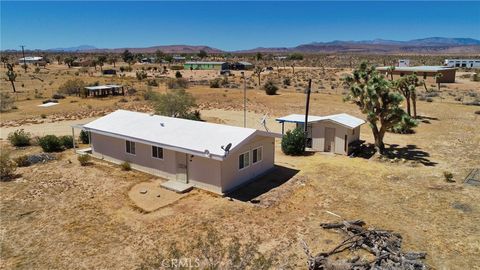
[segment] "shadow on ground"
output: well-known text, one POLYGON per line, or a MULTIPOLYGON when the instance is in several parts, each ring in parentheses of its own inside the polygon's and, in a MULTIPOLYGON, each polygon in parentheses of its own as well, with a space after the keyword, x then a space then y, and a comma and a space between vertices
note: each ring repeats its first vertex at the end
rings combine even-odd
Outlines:
MULTIPOLYGON (((410 161, 415 161, 420 163, 426 166, 434 166, 439 163, 434 162, 429 159, 430 155, 428 152, 423 151, 415 145, 407 145, 403 147, 398 147, 400 146, 395 144, 391 144, 386 147, 384 157, 391 159, 404 159, 410 161)), ((375 154, 374 144, 362 144, 356 152, 353 156, 362 158, 369 159, 375 154)))
POLYGON ((435 117, 422 116, 418 116, 417 115, 416 120, 418 120, 423 123, 431 124, 431 120, 439 121, 439 119, 435 117))
POLYGON ((261 195, 266 193, 275 188, 280 186, 285 183, 297 174, 299 170, 277 165, 273 169, 265 175, 258 178, 247 185, 238 189, 227 195, 229 197, 242 201, 246 202, 256 198, 261 195))

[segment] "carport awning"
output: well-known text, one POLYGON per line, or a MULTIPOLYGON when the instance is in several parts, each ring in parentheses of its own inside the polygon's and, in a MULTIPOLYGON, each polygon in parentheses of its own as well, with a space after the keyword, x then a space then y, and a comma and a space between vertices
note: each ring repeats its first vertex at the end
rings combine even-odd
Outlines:
MULTIPOLYGON (((295 114, 290 114, 290 115, 282 117, 276 119, 277 122, 282 123, 286 122, 289 123, 304 123, 305 121, 305 115, 295 114)), ((308 116, 308 122, 314 122, 319 121, 325 119, 324 117, 314 116, 308 116)))

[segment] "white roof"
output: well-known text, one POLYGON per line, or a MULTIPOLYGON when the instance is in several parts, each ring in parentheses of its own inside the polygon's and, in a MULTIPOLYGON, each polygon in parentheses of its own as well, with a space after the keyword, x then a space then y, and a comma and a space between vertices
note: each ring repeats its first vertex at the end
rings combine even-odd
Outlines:
MULTIPOLYGON (((320 116, 308 115, 308 122, 310 123, 324 121, 328 120, 333 121, 349 128, 355 128, 365 123, 365 121, 359 118, 350 115, 345 113, 330 115, 324 116, 320 116)), ((305 115, 297 114, 293 114, 286 116, 275 119, 279 122, 283 122, 304 123, 305 121, 305 115)))
MULTIPOLYGON (((434 72, 442 70, 450 70, 454 69, 454 68, 442 66, 413 66, 411 67, 395 67, 395 71, 404 71, 423 72, 421 71, 426 72, 431 71, 429 72, 434 72)), ((377 70, 382 70, 386 71, 391 67, 385 66, 387 67, 378 67, 377 70)))
POLYGON ((86 89, 91 90, 100 90, 104 89, 119 88, 123 86, 119 85, 114 85, 108 84, 110 85, 105 85, 93 86, 85 87, 86 89))
POLYGON ((118 110, 82 126, 87 130, 109 136, 122 138, 158 146, 176 151, 202 156, 208 157, 219 160, 223 160, 225 156, 225 152, 221 147, 232 143, 231 151, 253 136, 258 135, 272 137, 277 137, 277 134, 260 131, 255 129, 238 127, 169 117, 149 114, 124 110, 118 110))
POLYGON ((223 62, 207 61, 188 61, 184 63, 187 64, 207 64, 220 65, 225 63, 227 62, 223 62))
POLYGON ((19 61, 38 61, 43 59, 43 57, 41 57, 33 56, 35 57, 29 56, 25 57, 19 58, 19 61))

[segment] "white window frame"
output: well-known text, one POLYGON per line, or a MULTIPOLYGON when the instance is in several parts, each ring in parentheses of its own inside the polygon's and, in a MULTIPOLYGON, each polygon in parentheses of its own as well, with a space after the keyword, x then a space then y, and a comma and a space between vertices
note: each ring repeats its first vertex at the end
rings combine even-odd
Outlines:
POLYGON ((256 164, 262 161, 263 161, 263 146, 258 146, 260 147, 257 147, 253 149, 252 149, 251 153, 252 151, 252 164, 256 164), (259 160, 258 158, 256 162, 255 163, 253 158, 254 156, 254 150, 257 150, 257 156, 258 154, 258 150, 262 151, 261 152, 261 156, 259 160))
POLYGON ((151 148, 151 154, 152 158, 160 160, 164 160, 164 148, 162 147, 160 147, 152 145, 151 148), (161 149, 162 153, 162 158, 159 157, 155 157, 153 154, 153 149, 154 147, 157 148, 157 156, 158 154, 158 150, 161 149))
POLYGON ((131 141, 129 140, 125 140, 125 153, 129 154, 130 155, 136 156, 136 142, 131 141), (132 148, 132 145, 131 147, 132 142, 135 146, 134 145, 135 152, 133 153, 131 153, 127 151, 127 143, 129 143, 130 145, 130 152, 132 148))
POLYGON ((239 159, 236 161, 239 161, 240 157, 240 156, 247 155, 248 155, 248 161, 249 161, 247 166, 245 166, 245 158, 243 158, 244 163, 244 167, 242 168, 240 168, 240 164, 238 162, 238 164, 239 171, 243 170, 249 167, 250 167, 251 163, 250 155, 250 151, 249 151, 239 154, 239 159))

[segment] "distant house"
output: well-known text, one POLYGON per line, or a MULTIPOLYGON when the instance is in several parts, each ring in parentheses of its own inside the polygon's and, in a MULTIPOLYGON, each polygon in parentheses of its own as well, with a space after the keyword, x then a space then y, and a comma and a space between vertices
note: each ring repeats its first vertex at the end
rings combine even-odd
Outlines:
POLYGON ((400 59, 398 62, 398 67, 409 67, 410 65, 410 60, 408 59, 400 59))
POLYGON ((104 97, 110 95, 123 95, 125 94, 124 87, 121 85, 99 85, 97 86, 91 86, 85 87, 85 95, 86 97, 90 96, 95 97, 104 97))
POLYGON ((236 62, 232 64, 230 68, 233 70, 250 70, 254 68, 254 65, 251 63, 243 61, 239 61, 241 62, 236 62))
POLYGON ((37 64, 44 61, 43 58, 44 57, 31 56, 27 56, 18 59, 18 63, 21 65, 26 64, 37 64))
POLYGON ((401 77, 407 75, 415 74, 419 77, 425 80, 433 82, 446 83, 455 83, 456 68, 453 68, 441 66, 423 66, 401 67, 395 67, 394 70, 389 70, 392 68, 387 66, 385 67, 377 67, 377 70, 384 73, 389 76, 391 73, 395 77, 401 77), (442 76, 437 78, 436 75, 440 73, 442 76))
POLYGON ((186 57, 182 56, 175 55, 172 57, 172 61, 177 63, 184 62, 186 59, 186 57))
POLYGON ((172 182, 182 185, 195 186, 219 194, 225 194, 235 189, 257 177, 264 174, 274 167, 274 154, 275 134, 248 128, 230 126, 148 114, 123 110, 118 110, 82 126, 83 130, 90 132, 91 142, 91 153, 95 157, 116 163, 129 162, 132 168, 168 179, 172 182))
MULTIPOLYGON (((307 135, 307 150, 323 152, 328 152, 345 155, 349 155, 354 149, 360 138, 360 128, 365 122, 365 121, 356 117, 343 113, 339 114, 324 116, 308 116, 307 135)), ((282 135, 284 132, 284 123, 295 123, 297 127, 304 129, 305 115, 294 114, 275 119, 276 121, 282 124, 282 135)))
POLYGON ((281 61, 283 61, 287 59, 289 57, 285 56, 274 56, 274 60, 281 61))
POLYGON ((187 70, 225 70, 229 68, 229 67, 228 63, 224 62, 216 62, 196 61, 187 61, 184 65, 184 69, 187 70))
POLYGON ((143 58, 139 61, 142 63, 151 63, 155 62, 156 59, 153 57, 146 57, 144 58, 143 58))
POLYGON ((116 72, 118 72, 114 69, 104 69, 102 72, 103 75, 116 75, 116 72))
POLYGON ((444 65, 449 67, 466 68, 480 68, 480 59, 445 59, 444 64, 444 65))

